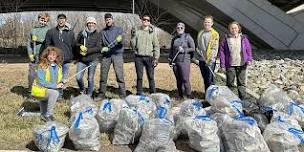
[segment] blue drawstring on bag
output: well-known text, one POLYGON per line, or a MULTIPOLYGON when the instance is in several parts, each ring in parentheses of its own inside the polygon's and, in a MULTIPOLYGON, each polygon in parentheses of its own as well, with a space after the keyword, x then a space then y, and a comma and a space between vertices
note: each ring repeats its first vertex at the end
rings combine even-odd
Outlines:
POLYGON ((167 113, 167 109, 164 107, 161 106, 157 108, 156 114, 158 114, 155 116, 161 119, 164 119, 166 117, 167 113))
POLYGON ((257 124, 255 119, 251 117, 247 117, 243 116, 243 117, 238 118, 235 120, 243 121, 252 126, 257 124))
POLYGON ((73 121, 75 122, 73 126, 75 128, 79 128, 80 124, 80 122, 83 118, 83 114, 84 113, 80 112, 79 111, 78 116, 76 120, 77 121, 73 121))
POLYGON ((192 103, 192 105, 196 110, 200 110, 203 106, 202 107, 202 103, 197 100, 194 100, 196 101, 192 103))
POLYGON ((110 112, 112 111, 112 103, 108 101, 104 104, 103 109, 103 111, 110 112))
POLYGON ((218 91, 219 88, 218 87, 215 87, 211 88, 211 89, 207 91, 207 95, 206 99, 210 99, 215 92, 218 91))
POLYGON ((240 103, 237 101, 233 101, 232 100, 231 105, 233 108, 234 109, 235 109, 237 113, 238 113, 240 118, 243 117, 244 117, 244 113, 237 107, 236 107, 235 103, 236 104, 240 103))
POLYGON ((206 121, 211 121, 211 118, 207 115, 197 115, 197 117, 196 115, 194 119, 196 119, 206 121))
POLYGON ((52 126, 50 131, 50 135, 48 143, 48 145, 51 144, 52 141, 56 146, 60 141, 56 131, 56 127, 54 126, 52 126))
POLYGON ((300 108, 303 114, 304 114, 304 108, 300 106, 293 102, 292 101, 288 107, 288 115, 292 115, 294 111, 294 107, 296 107, 300 108))
POLYGON ((301 143, 299 144, 304 144, 304 139, 303 138, 304 132, 301 130, 294 128, 289 128, 288 131, 289 132, 293 134, 293 135, 299 139, 300 139, 301 143))

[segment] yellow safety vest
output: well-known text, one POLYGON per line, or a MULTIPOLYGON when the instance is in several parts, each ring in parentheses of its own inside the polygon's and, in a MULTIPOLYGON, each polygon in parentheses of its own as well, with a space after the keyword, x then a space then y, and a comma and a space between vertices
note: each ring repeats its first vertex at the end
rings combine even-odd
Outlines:
MULTIPOLYGON (((44 98, 46 97, 47 89, 48 88, 43 87, 38 84, 39 78, 37 77, 34 81, 32 88, 31 93, 32 96, 38 98, 44 98)), ((57 83, 61 82, 62 80, 62 68, 60 67, 58 67, 57 79, 57 83)), ((45 70, 45 80, 49 82, 51 81, 51 76, 49 68, 48 68, 46 69, 45 70)))
MULTIPOLYGON (((206 53, 207 51, 206 63, 209 63, 211 58, 211 49, 215 42, 219 40, 219 35, 217 31, 212 28, 211 27, 210 33, 211 31, 211 37, 208 43, 207 49, 206 53)), ((198 35, 197 40, 198 44, 200 42, 202 38, 201 37, 204 31, 202 30, 201 30, 198 35)))

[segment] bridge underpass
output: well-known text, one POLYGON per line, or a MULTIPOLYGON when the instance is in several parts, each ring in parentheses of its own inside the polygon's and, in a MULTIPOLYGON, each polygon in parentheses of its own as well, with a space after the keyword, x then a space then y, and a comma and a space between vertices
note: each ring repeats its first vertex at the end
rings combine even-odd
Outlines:
MULTIPOLYGON (((153 8, 159 10, 159 13, 162 13, 161 19, 168 19, 168 24, 158 26, 171 33, 177 21, 182 21, 186 23, 189 31, 194 35, 201 29, 201 20, 204 15, 210 14, 215 16, 215 27, 222 33, 226 32, 227 24, 233 20, 235 20, 241 23, 245 33, 249 35, 254 45, 258 48, 271 48, 279 50, 304 50, 304 24, 298 21, 292 16, 283 12, 302 3, 302 1, 296 0, 286 1, 282 0, 278 1, 268 0, 248 0, 244 1, 234 0, 135 0, 136 4, 140 7, 149 1, 154 4, 153 8), (285 3, 289 5, 281 5, 285 3)), ((81 0, 77 1, 71 0, 3 0, 0 2, 1 6, 0 12, 30 11, 64 10, 95 11, 132 12, 132 0, 113 0, 109 1, 105 0, 81 0)), ((144 13, 136 7, 135 11, 138 15, 144 13)))

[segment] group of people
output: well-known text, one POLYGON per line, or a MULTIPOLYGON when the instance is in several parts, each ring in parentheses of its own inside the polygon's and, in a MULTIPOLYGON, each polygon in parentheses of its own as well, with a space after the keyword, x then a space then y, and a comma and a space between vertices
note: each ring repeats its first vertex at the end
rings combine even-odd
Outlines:
POLYGON ((173 69, 176 79, 179 98, 191 98, 191 87, 189 78, 190 74, 190 66, 191 62, 196 64, 199 68, 204 81, 205 91, 211 85, 215 83, 215 76, 214 72, 217 59, 219 57, 221 70, 225 72, 227 79, 226 83, 229 88, 233 88, 235 77, 237 81, 238 92, 240 99, 245 99, 249 96, 246 95, 246 72, 247 66, 252 62, 252 54, 251 45, 247 36, 241 33, 241 27, 239 23, 235 21, 231 22, 228 26, 229 33, 224 35, 221 41, 218 32, 213 27, 213 16, 205 16, 202 22, 202 29, 197 36, 197 47, 195 47, 195 43, 191 35, 185 32, 185 24, 181 22, 177 24, 176 29, 177 35, 171 40, 171 47, 169 57, 169 64, 173 69))
MULTIPOLYGON (((113 65, 118 85, 120 90, 119 94, 121 98, 126 96, 123 67, 124 62, 123 57, 123 31, 121 27, 115 26, 112 14, 106 13, 104 16, 106 26, 99 33, 96 28, 97 22, 94 17, 87 17, 85 24, 85 29, 79 32, 75 40, 73 28, 66 22, 67 18, 65 14, 59 14, 57 17, 57 26, 53 28, 49 28, 48 24, 50 16, 46 13, 42 13, 38 15, 38 25, 34 26, 30 33, 28 41, 28 55, 30 60, 28 80, 29 80, 29 88, 33 97, 41 99, 40 103, 41 115, 42 120, 46 121, 53 120, 53 108, 58 98, 62 98, 64 86, 74 77, 68 77, 69 69, 69 64, 73 60, 77 61, 76 79, 79 87, 80 92, 92 96, 94 89, 94 77, 97 64, 101 62, 100 71, 100 81, 98 94, 96 100, 105 98, 107 86, 108 74, 111 64, 113 65), (86 69, 88 73, 88 85, 87 90, 84 84, 83 79, 86 69)), ((197 37, 197 48, 191 35, 185 32, 185 24, 181 22, 176 25, 176 34, 172 40, 168 61, 173 70, 176 78, 178 92, 179 98, 192 98, 191 93, 191 87, 189 78, 190 74, 190 66, 192 62, 198 65, 204 80, 205 90, 214 83, 214 71, 216 62, 218 55, 220 58, 220 65, 226 71, 228 87, 232 87, 236 76, 240 97, 245 98, 246 80, 246 67, 252 61, 251 47, 247 36, 242 34, 240 25, 236 22, 232 22, 228 27, 229 34, 225 35, 220 44, 218 32, 213 27, 213 16, 206 16, 203 20, 203 28, 199 33, 197 37)), ((132 28, 130 44, 135 54, 135 64, 137 79, 137 95, 143 95, 143 70, 145 67, 149 85, 149 93, 156 93, 155 89, 154 70, 157 66, 160 55, 160 48, 156 32, 150 22, 150 16, 145 15, 141 17, 142 25, 138 28, 132 28)))

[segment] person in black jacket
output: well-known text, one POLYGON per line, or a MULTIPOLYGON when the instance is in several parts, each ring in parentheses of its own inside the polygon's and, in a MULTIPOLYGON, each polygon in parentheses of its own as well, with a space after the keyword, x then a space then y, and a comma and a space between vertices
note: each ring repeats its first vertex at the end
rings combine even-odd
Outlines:
POLYGON ((59 14, 57 17, 57 26, 47 31, 45 40, 46 42, 46 47, 50 46, 54 46, 62 50, 63 60, 62 71, 63 69, 63 82, 67 77, 69 69, 69 65, 68 65, 74 57, 73 49, 75 45, 75 40, 74 33, 66 22, 66 15, 64 14, 59 14))
POLYGON ((96 29, 96 25, 97 23, 95 18, 93 17, 88 17, 86 20, 86 28, 78 34, 76 41, 77 42, 76 46, 79 53, 78 55, 77 72, 76 79, 80 90, 80 93, 85 93, 85 90, 83 81, 83 77, 85 72, 84 68, 88 68, 88 89, 86 90, 86 94, 90 96, 92 96, 94 89, 94 77, 97 64, 97 60, 100 55, 100 36, 96 29))
POLYGON ((112 14, 108 13, 104 16, 106 27, 100 32, 101 38, 101 43, 102 47, 101 52, 102 54, 100 70, 100 83, 99 94, 97 98, 94 100, 98 100, 104 98, 105 96, 107 86, 107 82, 108 74, 111 64, 113 63, 113 65, 116 76, 117 81, 119 86, 120 92, 119 96, 123 98, 124 97, 126 96, 126 92, 124 79, 123 66, 124 61, 123 58, 123 42, 122 44, 123 39, 122 34, 123 36, 123 31, 121 27, 118 27, 114 25, 113 17, 112 14))
POLYGON ((170 67, 172 67, 176 78, 178 93, 180 99, 187 98, 192 98, 191 95, 191 87, 189 78, 190 74, 190 68, 191 60, 193 56, 193 53, 195 49, 195 44, 193 38, 187 33, 185 33, 185 24, 181 22, 179 22, 176 27, 177 35, 172 39, 171 44, 171 48, 169 54, 169 63, 170 67))

